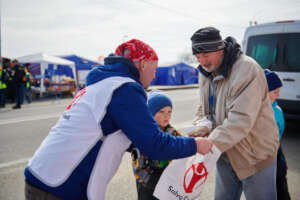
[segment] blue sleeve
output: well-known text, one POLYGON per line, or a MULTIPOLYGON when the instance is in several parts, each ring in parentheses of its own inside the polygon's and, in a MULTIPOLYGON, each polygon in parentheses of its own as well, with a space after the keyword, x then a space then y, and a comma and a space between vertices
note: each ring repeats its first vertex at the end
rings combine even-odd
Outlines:
POLYGON ((280 141, 284 132, 285 123, 284 118, 284 117, 283 113, 281 109, 278 105, 277 102, 273 102, 272 107, 274 112, 275 118, 279 133, 279 139, 280 141))
POLYGON ((279 131, 279 139, 280 141, 284 132, 284 126, 285 126, 284 122, 284 118, 282 110, 279 108, 277 111, 276 116, 277 114, 276 119, 277 124, 279 131))
POLYGON ((127 136, 131 140, 133 145, 138 148, 141 152, 143 154, 154 160, 169 160, 187 157, 196 154, 196 143, 194 138, 178 137, 172 136, 161 131, 148 109, 146 102, 146 95, 142 87, 135 83, 126 83, 115 91, 112 97, 110 104, 107 109, 109 114, 114 122, 127 136))

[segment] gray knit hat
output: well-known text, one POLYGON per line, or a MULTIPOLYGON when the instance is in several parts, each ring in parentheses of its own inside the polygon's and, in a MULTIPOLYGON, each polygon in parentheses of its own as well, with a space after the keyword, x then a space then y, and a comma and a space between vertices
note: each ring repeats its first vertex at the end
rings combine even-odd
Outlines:
POLYGON ((213 27, 206 27, 201 29, 200 29, 193 34, 191 38, 192 44, 192 48, 193 54, 201 53, 212 52, 220 50, 225 48, 225 42, 223 41, 219 32, 221 32, 219 30, 213 27))

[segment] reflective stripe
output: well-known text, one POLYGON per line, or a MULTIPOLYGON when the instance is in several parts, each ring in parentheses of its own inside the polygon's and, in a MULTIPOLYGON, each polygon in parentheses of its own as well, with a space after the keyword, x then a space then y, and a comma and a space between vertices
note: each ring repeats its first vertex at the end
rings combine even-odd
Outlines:
MULTIPOLYGON (((6 83, 2 82, 2 80, 0 80, 0 89, 6 89, 7 87, 6 83)), ((0 72, 0 77, 2 78, 3 71, 1 69, 0 72)))
POLYGON ((26 83, 26 88, 29 88, 30 86, 30 79, 31 75, 30 72, 26 72, 26 78, 27 76, 26 83))

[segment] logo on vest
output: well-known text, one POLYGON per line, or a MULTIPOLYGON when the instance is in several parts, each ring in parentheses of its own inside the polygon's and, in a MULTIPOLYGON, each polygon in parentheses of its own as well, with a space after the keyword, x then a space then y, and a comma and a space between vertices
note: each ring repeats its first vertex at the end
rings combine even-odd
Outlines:
POLYGON ((184 179, 184 184, 183 182, 185 192, 188 193, 192 193, 194 189, 197 189, 206 181, 208 173, 206 168, 203 162, 199 162, 201 163, 194 164, 185 172, 184 179))
POLYGON ((72 106, 76 105, 76 104, 80 99, 86 92, 86 88, 84 88, 78 92, 71 104, 68 105, 66 109, 67 110, 71 109, 72 106))

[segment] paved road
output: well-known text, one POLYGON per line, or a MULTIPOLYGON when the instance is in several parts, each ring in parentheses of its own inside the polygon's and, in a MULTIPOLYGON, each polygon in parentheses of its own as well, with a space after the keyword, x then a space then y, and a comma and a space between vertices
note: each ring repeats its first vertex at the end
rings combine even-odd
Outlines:
MULTIPOLYGON (((29 105, 24 105, 21 110, 14 110, 7 108, 0 110, 0 200, 20 200, 24 199, 23 195, 24 181, 23 171, 29 157, 30 158, 35 150, 59 117, 62 112, 71 101, 71 99, 65 99, 60 101, 35 102, 29 105)), ((298 155, 300 148, 300 127, 299 122, 289 122, 287 125, 287 131, 283 139, 283 147, 286 154, 289 168, 288 174, 288 178, 292 199, 300 199, 300 192, 297 187, 300 183, 300 156, 298 155)), ((126 154, 120 167, 117 173, 109 185, 106 197, 107 200, 136 199, 135 183, 132 174, 130 163, 130 156, 126 154)), ((172 122, 176 127, 180 127, 191 122, 194 114, 194 110, 197 100, 197 89, 186 89, 184 90, 174 90, 165 92, 174 100, 174 112, 172 122)), ((213 186, 214 178, 213 173, 209 178, 204 191, 199 199, 213 199, 213 186)))

